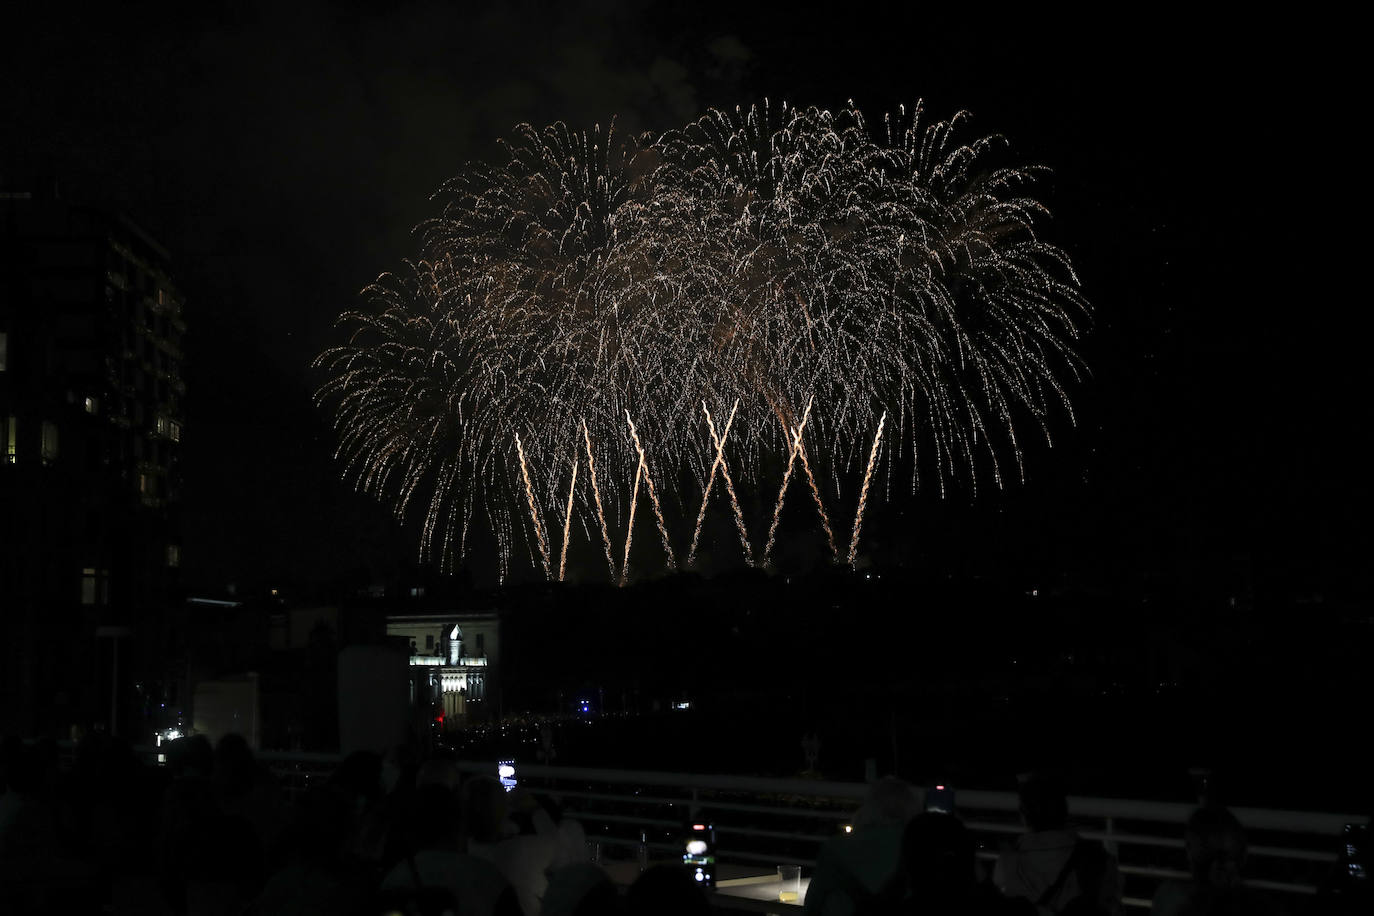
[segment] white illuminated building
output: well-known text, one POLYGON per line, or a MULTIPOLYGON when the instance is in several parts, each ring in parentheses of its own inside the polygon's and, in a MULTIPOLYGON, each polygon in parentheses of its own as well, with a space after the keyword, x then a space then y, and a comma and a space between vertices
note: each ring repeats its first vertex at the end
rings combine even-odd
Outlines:
POLYGON ((485 700, 499 651, 499 630, 497 614, 491 613, 432 612, 423 614, 393 615, 387 617, 387 636, 407 639, 410 648, 411 698, 415 704, 442 704, 446 719, 463 717, 469 702, 485 700))

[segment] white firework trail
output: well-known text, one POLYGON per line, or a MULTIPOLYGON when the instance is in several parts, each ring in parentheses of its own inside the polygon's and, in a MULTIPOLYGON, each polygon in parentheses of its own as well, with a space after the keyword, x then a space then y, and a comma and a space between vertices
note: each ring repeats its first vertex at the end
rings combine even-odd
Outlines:
POLYGON ((775 539, 786 492, 792 473, 796 458, 802 446, 802 438, 811 410, 811 403, 809 399, 800 424, 791 431, 792 446, 790 450, 786 467, 776 503, 762 556, 762 563, 767 566, 775 539))
MULTIPOLYGON (((1055 416, 1073 420, 1066 387, 1081 374, 1076 341, 1089 313, 1069 257, 1045 237, 1046 209, 1029 190, 1043 169, 992 162, 1001 137, 968 135, 966 113, 933 121, 919 105, 870 124, 853 105, 837 111, 767 104, 708 114, 661 137, 519 125, 496 161, 468 164, 440 189, 441 210, 420 226, 417 258, 365 288, 362 304, 341 315, 342 340, 315 360, 325 375, 316 400, 333 415, 341 471, 356 487, 421 520, 420 553, 450 570, 467 555, 473 522, 489 521, 503 580, 528 506, 540 565, 552 579, 550 548, 537 506, 563 503, 555 474, 536 482, 530 469, 563 467, 585 450, 596 517, 612 581, 620 581, 606 511, 636 504, 639 489, 597 479, 592 439, 612 468, 634 465, 645 480, 671 569, 667 508, 685 480, 707 480, 686 558, 694 562, 716 475, 723 478, 747 563, 755 562, 735 484, 759 492, 764 469, 788 452, 783 494, 799 459, 833 557, 839 553, 822 493, 863 460, 862 443, 890 408, 898 411, 889 449, 869 454, 865 481, 884 463, 910 462, 911 488, 1020 479, 1026 429, 1049 439, 1055 416), (723 432, 708 414, 709 444, 694 434, 696 404, 734 403, 723 432), (811 442, 799 441, 789 419, 815 397, 811 442), (520 434, 521 480, 505 471, 507 448, 520 434), (638 419, 629 443, 619 425, 627 414, 638 419), (773 417, 788 417, 779 438, 773 417)), ((775 545, 780 497, 762 559, 775 545)), ((566 534, 557 574, 566 577, 566 534)))
POLYGON ((578 469, 578 458, 573 459, 571 481, 569 489, 562 544, 560 555, 558 580, 561 582, 565 580, 568 548, 570 536, 578 469))
POLYGON ((670 543, 665 521, 662 513, 657 494, 644 451, 634 424, 627 410, 626 419, 638 459, 638 472, 642 472, 643 477, 655 515, 656 521, 662 540, 666 558, 667 566, 670 570, 675 568, 676 564, 670 543))
POLYGON ((520 437, 516 434, 515 441, 521 472, 528 501, 529 512, 536 537, 546 579, 551 578, 547 543, 544 533, 520 437))
POLYGON ((886 415, 885 411, 880 418, 863 479, 856 515, 852 531, 847 560, 851 568, 855 566, 860 538, 861 527, 868 499, 868 493, 880 446, 886 415))

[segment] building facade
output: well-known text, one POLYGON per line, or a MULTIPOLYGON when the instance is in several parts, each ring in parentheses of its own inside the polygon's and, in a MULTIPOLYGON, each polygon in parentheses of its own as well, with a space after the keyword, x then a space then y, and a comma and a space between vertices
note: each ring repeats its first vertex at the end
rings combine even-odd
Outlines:
POLYGON ((179 597, 181 453, 185 414, 183 303, 166 249, 129 218, 106 209, 76 205, 39 190, 0 190, 0 439, 0 652, 7 733, 64 732, 70 725, 99 723, 136 738, 171 698, 166 693, 182 680, 162 677, 167 663, 167 612, 179 597))
POLYGON ((418 707, 430 706, 443 724, 462 723, 474 710, 472 705, 489 699, 499 661, 500 640, 498 615, 494 612, 436 612, 388 615, 386 629, 388 638, 404 640, 408 644, 411 676, 411 702, 418 707))

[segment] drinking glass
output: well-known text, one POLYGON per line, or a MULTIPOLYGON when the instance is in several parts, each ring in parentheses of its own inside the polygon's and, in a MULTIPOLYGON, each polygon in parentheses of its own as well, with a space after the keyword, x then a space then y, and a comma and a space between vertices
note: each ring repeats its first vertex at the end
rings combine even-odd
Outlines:
POLYGON ((780 883, 778 902, 791 903, 801 903, 801 868, 797 865, 780 865, 777 869, 780 883))

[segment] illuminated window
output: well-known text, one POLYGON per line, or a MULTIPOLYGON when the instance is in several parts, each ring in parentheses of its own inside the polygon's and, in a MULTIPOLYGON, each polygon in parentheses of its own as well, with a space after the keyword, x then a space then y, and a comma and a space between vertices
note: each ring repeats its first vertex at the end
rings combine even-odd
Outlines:
POLYGON ((169 544, 166 551, 167 566, 173 568, 179 567, 180 559, 180 549, 179 545, 169 544))
POLYGON ((11 464, 15 464, 17 455, 17 417, 9 416, 7 421, 3 425, 3 437, 5 445, 5 462, 11 464))
POLYGON ((0 372, 7 371, 7 346, 8 340, 6 332, 0 332, 0 372))
POLYGON ((169 433, 169 420, 165 417, 160 415, 156 417, 155 426, 157 434, 166 437, 169 433))
POLYGON ((98 414, 99 402, 98 398, 87 396, 84 400, 85 411, 89 414, 98 414))
POLYGON ((41 425, 41 450, 40 454, 43 464, 47 465, 53 463, 58 455, 58 430, 56 424, 44 420, 41 425))
POLYGON ((82 572, 81 589, 81 605, 103 605, 108 603, 108 570, 91 568, 84 568, 82 572))
POLYGON ((169 438, 175 442, 179 442, 181 438, 181 424, 172 420, 169 425, 169 438))

